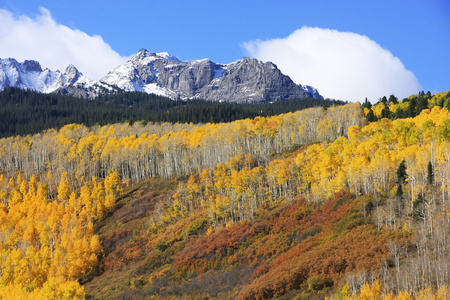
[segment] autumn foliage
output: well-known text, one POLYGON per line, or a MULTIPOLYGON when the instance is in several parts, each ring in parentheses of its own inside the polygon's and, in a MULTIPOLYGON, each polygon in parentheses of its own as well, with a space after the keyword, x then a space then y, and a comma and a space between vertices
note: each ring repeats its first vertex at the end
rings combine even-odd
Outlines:
POLYGON ((450 129, 449 112, 445 107, 447 94, 429 95, 429 108, 423 107, 414 118, 382 118, 388 109, 398 113, 410 108, 413 102, 379 103, 370 109, 379 120, 367 124, 360 103, 330 108, 317 108, 265 118, 261 117, 220 124, 118 124, 88 128, 82 125, 72 124, 57 130, 50 129, 37 135, 0 139, 0 299, 7 299, 11 294, 20 299, 83 299, 86 295, 117 298, 181 297, 186 294, 195 297, 258 299, 277 297, 332 297, 339 299, 417 299, 446 297, 450 280, 449 216, 450 208, 450 129))
POLYGON ((97 262, 97 255, 101 252, 102 248, 99 238, 94 232, 93 222, 114 204, 116 174, 112 174, 102 181, 93 178, 92 182, 88 182, 82 187, 79 195, 74 191, 67 178, 67 174, 63 173, 57 191, 57 196, 53 200, 48 198, 48 192, 45 185, 39 183, 33 175, 29 181, 23 180, 20 175, 16 178, 11 178, 5 190, 1 190, 3 200, 0 204, 0 248, 2 255, 0 261, 1 278, 0 285, 0 296, 9 297, 6 291, 13 290, 19 298, 30 294, 32 298, 36 297, 59 298, 58 294, 67 295, 60 298, 83 298, 84 290, 77 281, 97 262))

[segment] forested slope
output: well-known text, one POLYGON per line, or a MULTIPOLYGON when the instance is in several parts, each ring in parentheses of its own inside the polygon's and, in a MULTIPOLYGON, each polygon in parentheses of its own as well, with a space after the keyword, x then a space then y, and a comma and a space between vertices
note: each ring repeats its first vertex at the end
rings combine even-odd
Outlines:
MULTIPOLYGON (((359 103, 327 108, 315 108, 269 117, 260 117, 219 124, 182 124, 124 123, 102 126, 67 125, 59 130, 51 129, 35 135, 10 137, 0 140, 0 225, 1 274, 0 297, 32 298, 101 299, 185 298, 258 299, 277 297, 283 299, 299 298, 376 299, 449 297, 450 269, 449 245, 450 215, 450 120, 448 110, 432 103, 430 96, 427 106, 414 118, 384 118, 366 125, 368 113, 359 103)), ((381 101, 378 105, 401 105, 381 101)))
POLYGON ((342 101, 325 99, 307 98, 278 101, 272 103, 242 104, 223 102, 214 102, 202 100, 175 100, 157 95, 135 92, 121 92, 100 96, 94 99, 82 99, 70 96, 57 94, 43 94, 33 91, 16 88, 7 88, 0 92, 0 104, 2 108, 0 112, 0 137, 34 134, 50 128, 59 129, 65 125, 73 123, 83 124, 90 127, 96 124, 104 125, 127 122, 131 124, 135 122, 140 122, 144 124, 148 122, 195 123, 219 123, 260 116, 270 116, 283 113, 294 112, 298 110, 321 105, 325 107, 346 104, 342 101))

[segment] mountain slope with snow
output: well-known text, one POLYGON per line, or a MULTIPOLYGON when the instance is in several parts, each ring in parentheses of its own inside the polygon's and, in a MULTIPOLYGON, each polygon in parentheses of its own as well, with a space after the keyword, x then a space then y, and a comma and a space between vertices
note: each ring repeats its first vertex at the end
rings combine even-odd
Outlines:
POLYGON ((20 63, 11 58, 0 60, 0 91, 9 86, 35 90, 44 93, 61 93, 86 98, 92 98, 105 93, 121 91, 152 93, 176 99, 204 99, 212 101, 223 101, 243 103, 256 102, 266 102, 287 99, 311 97, 322 97, 313 87, 295 84, 288 76, 282 74, 280 70, 271 62, 263 63, 255 59, 245 58, 229 64, 218 64, 206 59, 183 62, 166 52, 158 53, 151 53, 142 49, 128 61, 118 66, 97 82, 90 80, 80 73, 73 65, 69 65, 63 74, 59 71, 43 70, 37 61, 27 61, 20 63))
POLYGON ((47 69, 42 70, 42 68, 38 61, 26 60, 22 63, 17 62, 14 58, 8 58, 6 59, 0 59, 0 90, 2 90, 6 87, 18 87, 18 88, 34 90, 43 93, 50 93, 60 91, 64 89, 76 87, 79 94, 75 96, 82 96, 86 97, 90 95, 86 92, 84 96, 80 92, 94 85, 94 81, 87 78, 72 65, 69 65, 66 69, 64 73, 47 69))

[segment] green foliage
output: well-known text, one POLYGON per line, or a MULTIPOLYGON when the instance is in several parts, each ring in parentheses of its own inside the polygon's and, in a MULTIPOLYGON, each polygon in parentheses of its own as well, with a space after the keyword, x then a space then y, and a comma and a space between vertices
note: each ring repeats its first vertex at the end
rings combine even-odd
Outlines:
POLYGON ((399 183, 397 186, 396 195, 397 198, 400 199, 401 199, 403 195, 403 191, 402 184, 399 183))
POLYGON ((385 109, 384 107, 381 113, 381 118, 390 118, 391 114, 390 110, 388 106, 385 106, 385 109))
POLYGON ((446 98, 443 104, 443 108, 444 107, 450 110, 450 97, 449 97, 447 98, 446 98))
POLYGON ((155 246, 155 248, 161 251, 163 251, 168 247, 166 243, 162 242, 158 242, 155 246))
POLYGON ((333 280, 328 278, 323 278, 325 277, 318 275, 316 275, 311 277, 307 279, 308 288, 316 292, 321 290, 325 288, 325 287, 329 287, 333 286, 333 280))
POLYGON ((415 97, 411 98, 413 99, 410 99, 409 103, 408 112, 408 116, 411 117, 415 117, 416 115, 417 110, 416 109, 417 101, 415 97))
POLYGON ((309 237, 313 237, 314 236, 322 231, 322 226, 316 226, 312 228, 305 231, 301 234, 299 239, 302 240, 303 240, 309 237))
POLYGON ((371 102, 369 101, 368 100, 366 96, 364 103, 363 101, 362 107, 370 109, 372 106, 371 102))
POLYGON ((337 293, 336 292, 335 298, 339 300, 348 299, 352 296, 352 292, 351 291, 348 284, 346 284, 344 285, 339 287, 337 293))
POLYGON ((202 229, 206 227, 208 223, 208 220, 206 219, 197 219, 190 223, 186 230, 186 234, 189 236, 195 235, 196 234, 202 229))
POLYGON ((406 171, 406 164, 404 159, 399 165, 396 172, 397 178, 397 182, 396 199, 397 197, 396 214, 397 216, 401 216, 404 208, 403 191, 403 184, 404 184, 407 177, 408 177, 406 171))
POLYGON ((427 169, 427 182, 429 185, 433 184, 434 180, 434 175, 433 166, 431 162, 431 160, 428 164, 427 169))
POLYGON ((412 215, 414 219, 414 220, 418 221, 419 220, 423 220, 424 216, 425 216, 424 212, 424 208, 423 206, 426 201, 422 193, 419 193, 413 203, 413 210, 412 215))
POLYGON ((399 165, 399 166, 396 173, 397 177, 397 182, 398 184, 402 184, 405 183, 406 178, 408 177, 406 171, 406 163, 404 159, 399 165))
POLYGON ((388 101, 391 103, 396 104, 398 103, 398 99, 399 98, 395 97, 396 96, 392 94, 392 96, 391 94, 388 101))
POLYGON ((438 134, 441 140, 446 141, 450 141, 450 119, 446 119, 438 128, 438 134))
POLYGON ((373 122, 377 121, 377 119, 372 109, 369 109, 369 111, 366 116, 367 123, 368 122, 373 122))

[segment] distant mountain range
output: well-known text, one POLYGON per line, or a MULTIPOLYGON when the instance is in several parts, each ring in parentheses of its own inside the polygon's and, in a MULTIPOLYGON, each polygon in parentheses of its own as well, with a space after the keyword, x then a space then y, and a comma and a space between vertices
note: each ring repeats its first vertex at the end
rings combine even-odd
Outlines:
POLYGON ((157 94, 174 99, 203 99, 213 101, 222 101, 242 103, 268 102, 286 99, 295 99, 308 97, 323 98, 316 89, 310 86, 296 84, 279 70, 276 65, 270 62, 263 63, 255 59, 246 58, 227 64, 219 64, 207 59, 184 62, 165 52, 161 53, 151 53, 143 48, 128 61, 120 65, 98 81, 91 80, 78 71, 75 66, 69 65, 63 73, 42 68, 39 62, 31 60, 27 60, 21 63, 12 58, 0 59, 0 91, 7 87, 16 87, 24 89, 29 89, 44 93, 60 93, 85 98, 94 98, 102 94, 123 91, 134 91, 157 94))

